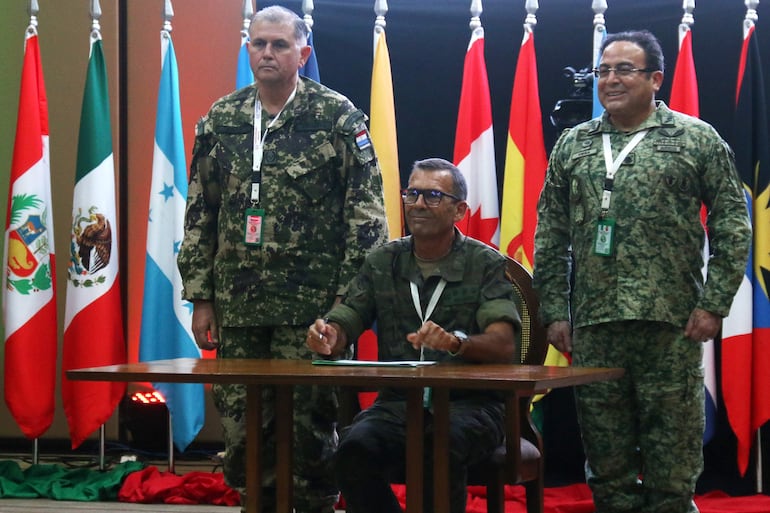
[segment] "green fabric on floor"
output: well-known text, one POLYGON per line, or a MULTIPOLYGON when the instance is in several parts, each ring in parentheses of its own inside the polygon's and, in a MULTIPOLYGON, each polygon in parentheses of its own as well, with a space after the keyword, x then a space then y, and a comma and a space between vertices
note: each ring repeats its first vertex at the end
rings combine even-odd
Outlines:
POLYGON ((43 464, 31 465, 23 471, 16 461, 0 461, 0 498, 45 498, 57 500, 82 501, 109 501, 116 500, 122 483, 128 474, 141 470, 145 465, 141 462, 130 461, 118 464, 106 471, 87 469, 68 469, 54 464, 43 464))

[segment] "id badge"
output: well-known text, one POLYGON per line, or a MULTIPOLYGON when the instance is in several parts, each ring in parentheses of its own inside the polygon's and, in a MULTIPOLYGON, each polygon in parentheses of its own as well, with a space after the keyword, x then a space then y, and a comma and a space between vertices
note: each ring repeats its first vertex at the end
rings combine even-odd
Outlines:
POLYGON ((610 218, 598 219, 596 234, 594 244, 594 254, 601 256, 610 256, 613 254, 614 244, 614 238, 615 220, 610 218))
POLYGON ((249 246, 259 246, 262 242, 262 230, 265 211, 262 209, 248 208, 245 213, 244 243, 249 246))

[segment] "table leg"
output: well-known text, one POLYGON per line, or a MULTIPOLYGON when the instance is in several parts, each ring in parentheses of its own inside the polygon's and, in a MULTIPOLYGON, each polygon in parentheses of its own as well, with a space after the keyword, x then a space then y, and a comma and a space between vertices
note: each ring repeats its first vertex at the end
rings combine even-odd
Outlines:
POLYGON ((293 503, 293 447, 294 439, 293 416, 293 385, 277 385, 275 402, 276 458, 276 504, 278 513, 292 513, 293 503))
POLYGON ((246 385, 246 448, 245 452, 246 462, 246 513, 258 513, 261 507, 262 479, 261 456, 263 439, 262 434, 262 390, 260 385, 246 385))
POLYGON ((449 437, 450 427, 449 406, 449 388, 433 388, 432 400, 433 412, 433 488, 434 512, 450 512, 449 437))
POLYGON ((407 461, 406 470, 406 513, 423 513, 424 459, 424 425, 423 388, 412 387, 407 390, 407 424, 406 457, 407 461))

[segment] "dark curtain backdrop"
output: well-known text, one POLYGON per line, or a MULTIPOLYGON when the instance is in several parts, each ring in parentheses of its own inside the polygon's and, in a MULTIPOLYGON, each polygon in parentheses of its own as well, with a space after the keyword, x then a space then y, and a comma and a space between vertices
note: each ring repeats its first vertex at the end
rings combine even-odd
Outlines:
MULTIPOLYGON (((470 0, 389 0, 386 32, 392 67, 402 185, 414 160, 435 156, 452 159, 464 57, 470 37, 470 0)), ((711 123, 729 141, 732 137, 736 77, 742 39, 742 24, 746 10, 743 0, 697 0, 694 14, 693 47, 699 84, 701 118, 711 123)), ((315 0, 314 37, 322 82, 345 94, 368 114, 372 58, 372 33, 375 17, 372 0, 315 0)), ((541 0, 535 36, 546 148, 550 151, 558 132, 548 120, 555 103, 573 93, 572 83, 562 73, 567 66, 579 69, 591 65, 593 13, 590 0, 541 0)), ((493 109, 498 180, 502 183, 513 77, 521 42, 525 15, 524 0, 484 0, 481 20, 485 30, 485 51, 493 109)), ((683 15, 681 0, 609 0, 605 17, 608 33, 631 29, 649 29, 660 39, 666 59, 666 79, 658 98, 667 101, 678 51, 678 26, 683 15)), ((547 472, 552 485, 581 479, 582 455, 570 390, 561 390, 544 399, 545 435, 548 458, 547 472)), ((706 469, 699 483, 699 491, 721 488, 734 493, 753 493, 753 460, 747 477, 740 479, 735 466, 735 440, 725 418, 721 399, 717 436, 705 447, 706 469)), ((768 84, 770 69, 770 6, 759 5, 757 29, 768 84)), ((258 2, 259 8, 276 2, 301 13, 301 0, 258 2)))
MULTIPOLYGON (((413 161, 430 156, 452 157, 464 57, 470 37, 470 0, 389 0, 386 31, 392 66, 401 174, 404 181, 413 161)), ((693 44, 700 89, 701 117, 712 124, 728 140, 731 136, 737 67, 742 39, 742 22, 746 11, 743 0, 697 0, 694 15, 693 44)), ((322 82, 342 92, 368 113, 372 59, 372 33, 375 16, 372 0, 315 0, 314 35, 322 82)), ((558 100, 567 97, 572 91, 571 82, 562 75, 567 65, 577 69, 589 66, 592 52, 592 12, 590 0, 542 0, 537 15, 535 36, 545 139, 549 151, 558 133, 549 120, 549 114, 558 100)), ((524 0, 484 0, 481 20, 485 30, 485 51, 492 102, 499 181, 502 181, 513 78, 522 37, 525 15, 524 0)), ((658 98, 667 101, 678 51, 677 29, 683 14, 681 0, 609 0, 605 18, 608 32, 642 28, 651 30, 660 39, 666 59, 666 79, 658 98)), ((763 10, 760 4, 757 29, 765 68, 770 70, 770 28, 763 30, 763 10)), ((257 1, 259 7, 279 2, 301 14, 301 0, 284 0, 264 2, 257 1)), ((769 6, 765 16, 770 21, 769 6)))

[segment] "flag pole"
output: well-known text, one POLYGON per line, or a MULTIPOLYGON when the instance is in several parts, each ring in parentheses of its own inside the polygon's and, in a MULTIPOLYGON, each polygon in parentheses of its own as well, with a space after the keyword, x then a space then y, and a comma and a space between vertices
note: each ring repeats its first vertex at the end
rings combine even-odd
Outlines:
MULTIPOLYGON (((608 7, 606 0, 592 0, 592 8, 594 13, 593 24, 593 42, 591 68, 598 67, 601 47, 606 36, 606 27, 604 14, 608 7)), ((600 103, 598 97, 598 93, 595 81, 592 87, 592 117, 597 117, 601 115, 603 111, 603 107, 600 103)))
MULTIPOLYGON (((95 39, 101 39, 101 35, 100 20, 102 13, 99 0, 91 0, 89 10, 92 21, 91 28, 91 33, 90 37, 92 41, 95 39)), ((105 458, 106 432, 104 423, 99 426, 99 445, 98 449, 99 457, 99 470, 102 471, 106 470, 105 458)))
MULTIPOLYGON (((28 11, 30 17, 30 21, 27 30, 27 35, 37 35, 37 27, 38 25, 37 16, 39 12, 38 0, 30 0, 28 11)), ((33 464, 37 465, 39 462, 39 438, 35 437, 33 441, 33 464)))
POLYGON ((312 32, 313 25, 314 23, 312 15, 314 9, 314 5, 313 0, 303 0, 302 4, 303 18, 307 26, 309 31, 312 32))
POLYGON ((38 25, 37 16, 39 12, 39 5, 37 0, 30 0, 28 11, 30 18, 30 23, 28 27, 27 32, 31 34, 37 34, 37 27, 38 25))
POLYGON ((252 17, 253 17, 254 11, 252 0, 243 0, 242 13, 243 25, 240 33, 241 35, 241 45, 246 44, 249 40, 249 30, 252 17))
POLYGON ((386 25, 385 16, 388 11, 388 7, 387 0, 375 0, 374 5, 374 11, 376 16, 373 33, 373 55, 376 53, 377 41, 380 35, 384 32, 386 25))
MULTIPOLYGON (((756 432, 756 439, 755 448, 756 452, 755 469, 755 489, 756 493, 763 493, 763 470, 761 432, 761 425, 756 432)), ((760 0, 743 0, 747 9, 743 24, 743 38, 745 39, 750 31, 754 26, 758 19, 758 15, 756 9, 760 0)))
POLYGON ((681 48, 682 42, 687 33, 691 30, 691 27, 694 23, 694 17, 693 13, 695 6, 695 0, 683 0, 683 7, 684 13, 679 27, 678 38, 679 47, 681 48))
MULTIPOLYGON (((169 473, 175 473, 175 457, 173 439, 172 417, 166 403, 167 410, 168 428, 168 438, 167 442, 168 452, 167 464, 169 473)), ((174 13, 171 0, 164 0, 163 14, 163 26, 161 33, 161 38, 171 38, 170 34, 172 30, 171 20, 173 19, 174 13)), ((248 36, 248 27, 244 21, 244 29, 242 35, 245 31, 248 36)), ((246 1, 244 4, 244 19, 246 14, 246 1)), ((248 3, 250 8, 250 0, 248 3)))

